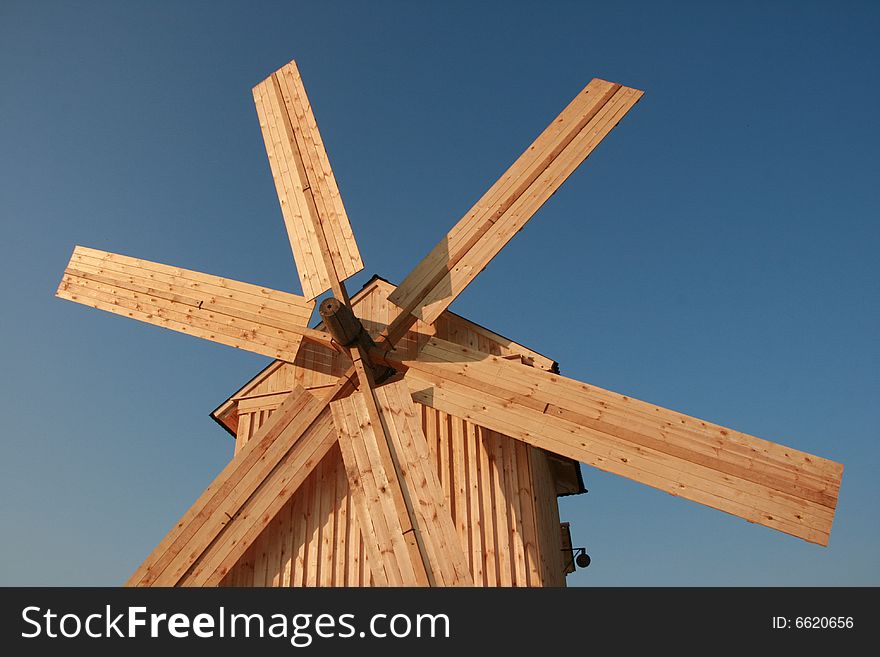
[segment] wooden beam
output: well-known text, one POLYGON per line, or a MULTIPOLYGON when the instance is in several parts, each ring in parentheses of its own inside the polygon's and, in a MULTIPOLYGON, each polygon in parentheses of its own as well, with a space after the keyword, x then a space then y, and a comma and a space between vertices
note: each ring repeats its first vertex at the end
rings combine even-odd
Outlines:
POLYGON ((247 442, 126 583, 130 586, 216 585, 256 538, 280 506, 286 502, 335 441, 335 432, 326 409, 329 401, 352 390, 350 383, 345 376, 321 400, 299 387, 292 392, 252 438, 247 442))
POLYGON ((303 337, 330 346, 332 336, 307 327, 314 303, 298 296, 206 274, 77 246, 65 271, 56 296, 120 315, 223 344, 292 362, 303 337))
POLYGON ((253 95, 288 235, 304 293, 310 299, 332 288, 336 297, 346 301, 338 287, 339 283, 362 269, 363 265, 326 151, 296 63, 292 61, 271 75, 253 89, 253 95))
POLYGON ((389 363, 407 371, 406 378, 415 400, 533 445, 677 495, 826 546, 837 501, 843 466, 834 462, 586 384, 435 339, 429 341, 416 360, 389 363))
POLYGON ((400 316, 389 327, 389 342, 399 332, 397 325, 410 321, 404 317, 411 314, 429 324, 433 323, 461 292, 608 134, 639 99, 644 92, 595 78, 563 111, 388 298, 400 308, 400 316))
POLYGON ((405 384, 397 382, 375 388, 376 418, 369 408, 368 391, 359 392, 331 404, 335 423, 340 433, 340 443, 352 497, 365 540, 370 543, 369 560, 377 579, 392 585, 473 585, 467 562, 434 470, 418 415, 405 384), (405 507, 402 511, 393 491, 398 489, 405 507), (416 537, 414 544, 407 541, 407 534, 416 537))
POLYGON ((429 576, 437 586, 473 586, 473 580, 465 553, 442 488, 436 474, 421 423, 421 413, 413 402, 407 386, 402 380, 376 387, 374 393, 382 414, 382 421, 401 472, 401 478, 408 502, 408 509, 412 515, 429 576))

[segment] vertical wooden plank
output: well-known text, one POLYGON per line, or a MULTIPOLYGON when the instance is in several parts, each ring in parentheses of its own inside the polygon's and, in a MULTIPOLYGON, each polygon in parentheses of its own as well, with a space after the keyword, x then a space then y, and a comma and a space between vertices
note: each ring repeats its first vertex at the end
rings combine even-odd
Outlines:
POLYGON ((492 467, 489 455, 491 447, 491 432, 480 427, 479 432, 479 459, 480 493, 483 521, 484 570, 486 586, 493 587, 499 585, 495 517, 493 500, 494 496, 492 467))
POLYGON ((253 580, 252 586, 257 587, 265 587, 267 574, 268 556, 267 550, 268 546, 268 537, 266 532, 262 532, 253 544, 255 549, 253 580))
POLYGON ((507 438, 492 431, 490 458, 492 470, 493 504, 496 532, 498 563, 498 586, 512 586, 512 575, 508 513, 508 504, 505 496, 503 447, 502 442, 507 438))
MULTIPOLYGON (((424 431, 430 454, 432 459, 435 463, 439 463, 438 448, 438 436, 437 411, 427 406, 423 406, 424 420, 424 431)), ((438 477, 442 477, 442 473, 438 464, 437 472, 438 477)))
POLYGON ((323 466, 321 480, 321 550, 320 585, 328 587, 333 585, 333 578, 335 567, 333 562, 335 537, 334 531, 335 519, 336 481, 335 462, 325 457, 323 461, 323 466))
MULTIPOLYGON (((385 442, 384 434, 377 435, 377 429, 373 428, 361 434, 365 437, 359 442, 364 445, 363 460, 358 461, 365 466, 370 465, 375 481, 376 489, 380 493, 377 500, 369 507, 373 516, 381 515, 387 532, 387 542, 382 543, 391 547, 394 559, 385 558, 385 569, 391 585, 405 585, 416 581, 415 565, 412 560, 413 556, 408 538, 402 532, 401 510, 395 497, 388 477, 397 475, 384 466, 377 468, 371 464, 383 464, 382 451, 379 441, 385 442), (392 577, 389 571, 394 568, 398 569, 399 582, 392 577)), ((371 427, 371 421, 367 404, 363 396, 357 397, 353 394, 349 399, 354 400, 353 407, 360 427, 371 427)), ((374 516, 374 526, 379 527, 374 516)))
POLYGON ((332 451, 334 470, 336 474, 335 487, 336 495, 334 504, 335 514, 333 557, 334 566, 333 586, 346 586, 346 560, 348 553, 348 537, 349 533, 348 510, 349 499, 347 479, 338 447, 334 447, 332 451))
POLYGON ((361 532, 357 519, 351 492, 350 491, 347 497, 348 505, 347 548, 346 571, 345 580, 347 586, 363 586, 360 570, 361 564, 360 554, 362 549, 362 544, 361 532))
POLYGON ((267 535, 267 567, 266 586, 276 587, 280 586, 281 570, 281 521, 283 514, 279 513, 269 524, 264 530, 267 535))
POLYGON ((308 488, 311 477, 308 478, 294 497, 295 503, 293 512, 294 526, 293 538, 294 546, 291 551, 293 556, 293 570, 291 586, 300 587, 305 586, 305 573, 307 569, 308 513, 308 488))
POLYGON ((486 585, 484 569, 485 554, 483 540, 483 529, 484 517, 482 511, 480 496, 480 456, 479 437, 477 427, 469 422, 464 422, 465 438, 467 446, 467 467, 469 542, 471 554, 471 567, 476 585, 486 585))
POLYGON ((306 581, 306 586, 314 587, 319 585, 320 549, 321 548, 320 535, 321 520, 320 515, 320 488, 321 472, 323 468, 323 461, 318 464, 310 477, 308 512, 308 551, 306 581))
POLYGON ((282 587, 293 587, 296 574, 296 560, 297 556, 296 533, 296 528, 298 504, 298 500, 301 495, 299 490, 291 499, 288 503, 287 508, 288 517, 287 524, 287 530, 283 539, 286 544, 285 552, 286 556, 286 561, 282 581, 282 587))
MULTIPOLYGON (((449 506, 448 498, 444 498, 440 485, 436 478, 419 417, 420 412, 415 406, 405 382, 384 384, 375 391, 379 405, 383 410, 383 421, 403 473, 402 483, 410 500, 409 504, 413 515, 413 525, 418 531, 419 543, 431 583, 438 585, 473 585, 473 579, 468 567, 466 554, 462 548, 449 506)), ((443 431, 446 442, 450 444, 450 430, 448 417, 443 414, 443 431)))
POLYGON ((452 508, 453 485, 451 479, 452 470, 450 460, 450 448, 451 430, 449 420, 449 416, 445 413, 440 411, 436 411, 437 419, 438 447, 437 449, 439 478, 441 483, 444 497, 448 508, 452 508))
POLYGON ((467 496, 468 486, 466 470, 466 451, 464 425, 464 420, 449 416, 449 426, 451 430, 452 477, 453 500, 450 506, 460 542, 464 550, 469 553, 469 535, 467 515, 468 511, 467 496))
POLYGON ((236 456, 241 449, 248 440, 251 434, 251 425, 252 413, 243 413, 239 415, 238 422, 238 428, 235 445, 234 454, 236 456))
POLYGON ((530 460, 533 476, 535 499, 535 506, 539 523, 539 536, 540 554, 542 565, 542 578, 545 586, 565 586, 561 548, 561 538, 559 527, 558 507, 546 455, 538 449, 531 449, 530 454, 530 460))
POLYGON ((513 585, 520 587, 528 586, 525 559, 525 553, 522 532, 522 511, 520 504, 519 488, 516 450, 518 441, 505 437, 503 441, 505 481, 505 495, 507 502, 511 543, 511 556, 513 575, 513 585))
POLYGON ((528 581, 528 585, 533 587, 542 586, 540 560, 538 552, 538 544, 537 529, 532 486, 532 478, 529 459, 529 453, 533 448, 519 441, 515 441, 519 489, 518 494, 520 499, 521 523, 525 556, 525 564, 528 581))
POLYGON ((373 433, 370 424, 362 420, 356 409, 357 400, 350 397, 331 404, 335 425, 340 438, 339 445, 348 481, 353 508, 361 529, 363 550, 360 559, 362 569, 364 564, 364 553, 369 554, 369 568, 376 571, 382 585, 401 586, 403 581, 395 559, 391 557, 394 553, 384 511, 381 506, 379 489, 380 485, 372 468, 359 465, 369 465, 366 443, 366 435, 373 433), (391 554, 388 559, 384 558, 383 548, 391 554), (372 514, 372 508, 379 511, 372 514))

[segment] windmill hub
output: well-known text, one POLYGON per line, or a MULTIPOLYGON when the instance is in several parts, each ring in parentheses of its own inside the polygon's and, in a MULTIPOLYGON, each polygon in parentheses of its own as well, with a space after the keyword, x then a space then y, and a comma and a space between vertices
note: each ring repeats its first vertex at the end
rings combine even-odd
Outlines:
POLYGON ((368 335, 361 321, 354 314, 348 305, 332 296, 322 302, 319 307, 319 313, 324 323, 326 330, 330 332, 336 342, 345 347, 352 347, 363 341, 368 335))

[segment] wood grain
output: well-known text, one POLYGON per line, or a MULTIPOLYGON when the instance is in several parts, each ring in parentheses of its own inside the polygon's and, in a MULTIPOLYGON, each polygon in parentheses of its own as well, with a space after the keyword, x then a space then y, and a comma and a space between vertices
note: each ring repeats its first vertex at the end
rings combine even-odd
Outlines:
POLYGON ((362 269, 363 264, 320 133, 296 63, 292 61, 271 75, 252 90, 267 152, 289 239, 305 296, 312 299, 362 269))
POLYGON ((395 326, 405 321, 405 315, 410 314, 431 325, 462 291, 609 133, 642 95, 641 91, 594 78, 577 96, 431 252, 407 277, 389 298, 401 311, 388 333, 394 342, 395 326))
POLYGON ((779 530, 818 544, 827 545, 842 474, 841 464, 570 379, 517 364, 434 338, 430 340, 417 359, 399 363, 398 367, 409 368, 406 377, 416 400, 547 450, 779 530))

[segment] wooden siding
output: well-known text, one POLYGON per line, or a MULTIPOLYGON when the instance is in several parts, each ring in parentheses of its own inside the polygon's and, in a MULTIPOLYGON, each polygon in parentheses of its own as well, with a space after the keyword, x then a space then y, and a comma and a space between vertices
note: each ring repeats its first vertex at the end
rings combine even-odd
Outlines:
MULTIPOLYGON (((565 585, 555 485, 545 453, 508 437, 419 404, 423 428, 441 486, 476 586, 561 586, 565 585)), ((370 586, 374 583, 362 534, 356 517, 338 444, 333 446, 316 468, 222 581, 221 586, 370 586)), ((240 416, 237 449, 241 448, 274 410, 272 402, 262 407, 253 406, 240 416)))
MULTIPOLYGON (((419 405, 424 431, 440 485, 476 586, 563 586, 556 480, 545 452, 454 416, 419 405)), ((376 584, 352 501, 339 447, 335 444, 293 497, 286 502, 255 543, 242 556, 221 583, 228 586, 368 586, 376 584)), ((299 385, 316 393, 333 385, 348 365, 336 352, 305 340, 293 363, 277 361, 256 375, 213 414, 235 433, 237 454, 273 413, 291 389, 299 385)), ((546 371, 557 369, 553 360, 447 311, 438 320, 433 330, 418 321, 398 346, 412 355, 435 334, 452 342, 546 371)), ((354 310, 374 337, 393 319, 395 309, 386 299, 395 286, 376 277, 352 298, 354 310)))

